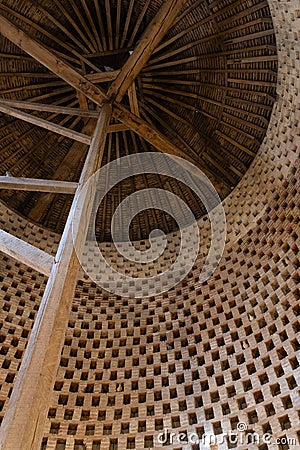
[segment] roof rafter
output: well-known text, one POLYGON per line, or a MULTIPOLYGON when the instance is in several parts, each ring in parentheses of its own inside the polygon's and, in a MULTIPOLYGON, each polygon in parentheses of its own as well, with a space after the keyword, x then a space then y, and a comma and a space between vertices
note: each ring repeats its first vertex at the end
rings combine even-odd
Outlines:
POLYGON ((131 84, 131 85, 128 90, 128 93, 130 108, 132 112, 133 113, 138 116, 140 116, 138 100, 137 95, 137 93, 135 81, 131 84))
POLYGON ((81 75, 74 69, 58 57, 52 52, 45 48, 45 46, 39 43, 24 32, 17 26, 1 14, 0 15, 1 34, 34 58, 69 84, 75 89, 80 91, 96 103, 102 105, 103 100, 107 100, 107 96, 103 90, 92 83, 85 77, 81 75))
POLYGON ((154 50, 172 24, 174 20, 185 4, 186 0, 169 0, 164 2, 162 6, 144 33, 135 49, 124 65, 123 68, 115 81, 110 87, 108 91, 108 96, 119 101, 121 100, 132 83, 149 59, 154 50))
MULTIPOLYGON (((30 26, 32 28, 51 39, 64 49, 75 57, 75 61, 79 60, 83 62, 89 66, 94 70, 99 70, 94 64, 83 56, 80 52, 76 51, 73 47, 63 40, 59 39, 58 37, 53 34, 48 32, 47 30, 26 17, 13 10, 6 6, 0 3, 0 8, 5 11, 11 14, 30 26)), ((51 20, 55 20, 46 10, 42 9, 40 5, 36 4, 36 5, 40 10, 46 16, 51 20)), ((57 22, 53 22, 62 30, 62 26, 57 22)), ((69 57, 68 55, 64 55, 65 59, 69 57)), ((82 53, 83 52, 87 51, 82 49, 82 53)), ((55 51, 59 54, 58 50, 55 51)))

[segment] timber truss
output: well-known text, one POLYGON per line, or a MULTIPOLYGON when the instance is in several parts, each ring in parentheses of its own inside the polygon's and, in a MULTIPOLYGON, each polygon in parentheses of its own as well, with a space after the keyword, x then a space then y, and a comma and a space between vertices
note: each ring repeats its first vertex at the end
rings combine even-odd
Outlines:
MULTIPOLYGON (((47 412, 46 408, 58 366, 70 309, 76 284, 79 267, 78 257, 74 249, 71 228, 76 202, 82 192, 83 185, 101 165, 107 133, 129 129, 141 136, 159 151, 183 157, 194 163, 193 153, 189 154, 176 146, 140 117, 136 91, 135 80, 185 4, 185 0, 170 0, 165 1, 125 63, 122 69, 83 76, 57 55, 28 35, 4 16, 0 15, 1 34, 77 90, 80 100, 80 109, 1 99, 0 108, 1 112, 89 146, 79 183, 25 178, 14 178, 9 175, 0 177, 0 189, 29 190, 38 192, 59 193, 74 195, 74 200, 55 258, 2 230, 0 234, 0 250, 44 274, 49 277, 42 301, 28 344, 2 426, 0 441, 1 448, 7 450, 26 450, 40 448, 47 412), (83 132, 80 133, 37 117, 23 110, 66 114, 94 120, 97 124, 92 131, 92 136, 83 132), (120 103, 127 92, 129 98, 130 110, 120 103), (107 92, 97 85, 108 81, 112 82, 107 92), (97 110, 87 110, 87 98, 97 106, 97 110), (110 125, 112 116, 120 123, 110 125)), ((80 212, 82 222, 88 217, 91 201, 87 196, 81 195, 80 212)))

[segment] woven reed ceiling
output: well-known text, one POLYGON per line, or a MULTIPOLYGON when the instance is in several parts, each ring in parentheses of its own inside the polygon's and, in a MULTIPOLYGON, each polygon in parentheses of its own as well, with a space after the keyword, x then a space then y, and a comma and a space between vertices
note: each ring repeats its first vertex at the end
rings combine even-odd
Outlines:
MULTIPOLYGON (((277 60, 275 36, 267 2, 259 0, 189 0, 135 80, 137 102, 133 103, 128 92, 121 102, 175 144, 208 175, 222 198, 226 197, 239 182, 251 164, 265 136, 276 94, 277 60)), ((2 0, 0 7, 0 14, 8 19, 35 40, 41 43, 78 72, 95 80, 97 73, 121 69, 140 40, 143 33, 164 2, 160 0, 38 0, 2 0)), ((1 113, 0 122, 0 176, 8 172, 13 176, 78 181, 88 146, 1 113)), ((0 34, 1 49, 0 98, 36 102, 50 105, 97 110, 97 106, 0 34)), ((199 218, 204 212, 201 203, 189 189, 172 180, 153 175, 144 175, 127 181, 109 193, 101 205, 98 215, 98 235, 101 240, 110 241, 111 215, 122 199, 135 190, 150 187, 166 188, 183 198, 199 218)), ((49 228, 62 232, 72 200, 71 196, 27 192, 1 191, 1 198, 20 213, 49 228)), ((130 130, 123 129, 108 134, 103 165, 119 157, 138 152, 155 151, 147 141, 130 130)), ((135 218, 132 225, 132 239, 146 238, 150 231, 158 226, 167 232, 175 229, 176 225, 170 217, 157 210, 149 210, 135 218)), ((77 116, 43 112, 33 112, 37 116, 76 131, 92 134, 96 120, 77 116)), ((98 84, 107 91, 112 80, 98 84)))

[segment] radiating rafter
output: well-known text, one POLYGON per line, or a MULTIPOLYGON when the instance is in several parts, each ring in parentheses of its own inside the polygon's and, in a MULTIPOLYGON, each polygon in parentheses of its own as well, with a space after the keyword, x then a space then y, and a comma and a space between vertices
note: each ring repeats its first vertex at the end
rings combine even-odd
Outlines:
MULTIPOLYGON (((148 77, 151 78, 158 76, 162 78, 165 77, 188 75, 207 73, 216 73, 225 74, 229 73, 242 74, 240 73, 247 74, 257 74, 257 69, 246 69, 238 68, 240 69, 229 68, 231 69, 225 68, 220 69, 216 68, 200 67, 202 68, 191 69, 193 68, 187 69, 179 69, 172 71, 169 70, 164 72, 160 70, 159 74, 154 74, 150 72, 152 71, 147 72, 143 69, 142 75, 143 79, 148 77)), ((260 72, 262 74, 272 75, 276 79, 276 74, 273 70, 267 69, 261 69, 260 72)), ((210 57, 216 58, 218 55, 218 53, 212 54, 206 54, 207 58, 212 58, 210 57)), ((261 95, 266 94, 262 92, 261 95)))
POLYGON ((97 51, 97 47, 96 43, 95 38, 90 30, 89 24, 86 21, 84 17, 81 13, 75 1, 73 0, 69 0, 70 3, 72 7, 80 22, 89 38, 92 45, 94 49, 94 51, 97 51))
MULTIPOLYGON (((245 153, 251 156, 255 156, 255 152, 229 137, 217 130, 217 131, 214 132, 219 135, 229 142, 237 147, 245 153)), ((206 140, 208 142, 213 142, 213 140, 207 136, 203 135, 204 134, 199 131, 201 130, 197 130, 197 132, 201 138, 206 140)), ((182 106, 190 109, 192 110, 195 108, 191 105, 186 105, 182 102, 177 101, 179 100, 174 100, 175 105, 176 104, 181 104, 182 106)), ((165 108, 161 107, 160 104, 159 104, 152 99, 149 99, 149 102, 154 104, 157 107, 165 110, 165 108)), ((178 118, 176 119, 180 122, 180 118, 174 113, 169 110, 168 109, 168 114, 178 118)), ((167 100, 170 104, 170 97, 166 98, 165 96, 161 95, 157 97, 167 100)), ((181 122, 185 123, 188 126, 189 122, 181 118, 181 122)))
POLYGON ((97 20, 100 31, 102 45, 103 51, 107 51, 108 48, 106 38, 106 32, 102 17, 102 13, 99 0, 94 0, 94 5, 95 7, 97 20))
POLYGON ((93 52, 94 48, 90 41, 83 32, 80 26, 78 26, 77 22, 73 19, 71 15, 66 8, 65 8, 60 0, 54 0, 55 4, 63 14, 72 26, 75 31, 76 29, 76 31, 89 50, 93 52))
POLYGON ((145 15, 151 1, 152 0, 146 0, 146 1, 138 18, 136 22, 130 38, 128 44, 128 45, 130 48, 133 44, 140 27, 145 15))
POLYGON ((86 2, 86 0, 81 0, 81 2, 82 4, 87 17, 93 33, 94 35, 95 42, 97 46, 98 50, 102 50, 102 44, 98 33, 96 28, 95 23, 92 16, 88 6, 86 2))
POLYGON ((0 74, 0 78, 5 78, 13 76, 14 77, 19 78, 17 77, 24 78, 33 78, 44 79, 42 78, 51 79, 56 78, 56 75, 54 74, 40 73, 20 72, 1 72, 0 74))
POLYGON ((23 85, 16 87, 1 90, 0 93, 1 95, 13 93, 18 92, 26 92, 32 90, 38 90, 46 88, 52 89, 56 87, 63 86, 65 86, 65 83, 63 81, 59 81, 55 80, 50 82, 44 83, 40 83, 27 85, 23 85))
MULTIPOLYGON (((143 81, 144 88, 149 88, 166 91, 173 93, 177 95, 188 96, 191 91, 185 91, 170 89, 165 87, 164 85, 184 86, 188 86, 192 87, 199 86, 209 89, 213 91, 220 90, 226 92, 230 92, 234 93, 250 95, 256 97, 265 97, 268 95, 265 93, 261 93, 260 91, 256 90, 243 89, 235 87, 215 84, 208 84, 210 83, 194 80, 187 80, 175 79, 169 80, 157 78, 153 77, 154 78, 145 78, 146 81, 143 81)), ((272 110, 272 106, 260 103, 253 101, 248 101, 238 98, 227 96, 228 100, 232 99, 238 100, 242 102, 247 102, 249 105, 256 106, 259 108, 271 111, 272 110)), ((260 83, 252 80, 248 82, 253 87, 260 83)), ((195 99, 197 95, 195 92, 191 92, 195 99)), ((227 79, 227 82, 230 82, 230 79, 227 79)))
MULTIPOLYGON (((68 97, 64 97, 64 101, 65 100, 75 97, 75 93, 73 88, 69 85, 66 85, 66 87, 48 92, 44 94, 39 95, 32 97, 29 98, 34 102, 42 101, 51 99, 51 98, 60 96, 64 94, 68 94, 68 97)), ((0 94, 2 94, 1 90, 0 94)), ((55 102, 51 104, 55 104, 55 102)))
POLYGON ((109 50, 112 50, 113 48, 114 43, 113 38, 113 29, 112 25, 111 8, 110 4, 111 4, 110 0, 105 0, 106 21, 107 23, 108 41, 109 47, 108 45, 109 50))
MULTIPOLYGON (((160 122, 169 132, 172 137, 181 143, 181 144, 186 150, 186 154, 193 154, 194 150, 182 137, 175 129, 171 128, 169 124, 160 116, 159 120, 157 115, 153 109, 145 104, 141 104, 142 108, 149 112, 155 119, 160 121, 160 122)), ((205 164, 201 164, 200 169, 211 179, 216 179, 220 184, 225 183, 229 188, 230 184, 227 181, 219 177, 217 173, 213 173, 205 164)), ((198 153, 197 157, 198 161, 201 156, 198 153)), ((189 125, 187 121, 185 125, 189 125)))
POLYGON ((150 57, 153 51, 167 32, 176 16, 181 10, 186 1, 187 0, 169 0, 164 3, 143 34, 133 52, 125 63, 120 73, 116 79, 111 85, 107 93, 108 97, 120 101, 123 97, 131 84, 138 75, 150 57))
MULTIPOLYGON (((240 0, 237 0, 233 3, 232 3, 216 12, 211 14, 198 22, 189 26, 169 39, 170 40, 165 41, 160 45, 156 48, 154 53, 158 53, 164 48, 172 44, 187 34, 198 28, 198 29, 210 21, 212 21, 222 14, 230 10, 234 12, 234 8, 240 6, 240 0)), ((244 11, 238 14, 235 14, 235 19, 243 17, 249 15, 252 11, 252 13, 256 11, 265 7, 266 5, 266 1, 263 1, 256 5, 252 8, 245 7, 244 11)), ((235 26, 234 29, 236 30, 241 29, 244 25, 239 27, 235 26)), ((228 33, 228 29, 226 32, 222 32, 226 35, 228 33)), ((249 26, 249 23, 246 22, 246 27, 249 26)), ((222 21, 223 24, 227 22, 222 21)), ((181 15, 183 16, 185 12, 181 15)), ((174 26, 176 23, 174 21, 174 26)), ((229 20, 232 22, 232 19, 229 20)))
MULTIPOLYGON (((213 99, 189 92, 185 91, 178 91, 156 86, 155 88, 150 88, 144 89, 146 93, 148 90, 153 95, 159 98, 164 99, 172 103, 176 103, 188 109, 193 110, 198 109, 194 106, 189 104, 165 95, 156 91, 161 91, 166 92, 177 95, 180 93, 180 95, 192 98, 196 100, 200 100, 206 103, 212 104, 221 108, 225 110, 231 110, 236 111, 236 108, 226 103, 221 102, 213 99)), ((263 122, 267 126, 268 122, 266 118, 258 114, 251 112, 247 112, 248 116, 252 117, 263 122)))
POLYGON ((31 57, 27 56, 19 55, 20 54, 5 53, 1 52, 0 54, 0 58, 5 58, 12 59, 21 60, 25 62, 34 62, 31 57))
MULTIPOLYGON (((18 18, 29 25, 34 29, 38 31, 42 34, 48 37, 58 44, 73 55, 78 59, 84 61, 86 64, 91 65, 90 61, 85 59, 83 56, 72 47, 62 40, 57 37, 53 34, 49 33, 46 29, 40 26, 31 20, 20 14, 1 4, 0 5, 0 9, 2 9, 8 12, 14 16, 18 18)), ((92 65, 92 66, 95 70, 96 67, 92 65)), ((44 14, 44 9, 43 12, 44 14)), ((66 54, 65 57, 67 56, 66 54)))
MULTIPOLYGON (((193 63, 194 62, 198 62, 201 58, 198 56, 189 56, 191 57, 187 57, 180 60, 173 60, 165 62, 159 64, 151 65, 150 64, 143 68, 143 74, 146 72, 151 72, 159 69, 168 67, 181 66, 185 64, 193 63)), ((152 61, 149 62, 152 64, 152 61)))
POLYGON ((205 0, 196 0, 198 1, 194 1, 190 6, 186 7, 184 11, 180 14, 177 17, 174 21, 172 27, 172 28, 186 18, 191 12, 195 10, 204 3, 207 1, 205 0))
POLYGON ((134 81, 129 88, 128 91, 128 95, 129 99, 130 109, 132 113, 138 116, 140 116, 138 100, 137 95, 136 85, 134 81))
MULTIPOLYGON (((74 34, 74 29, 73 32, 72 32, 65 27, 62 22, 56 19, 55 18, 51 13, 41 6, 39 2, 36 0, 31 0, 31 2, 35 5, 37 9, 41 11, 44 15, 46 17, 56 26, 57 26, 59 30, 63 32, 70 40, 72 42, 80 48, 84 53, 88 48, 92 48, 87 45, 87 46, 77 39, 74 34)), ((75 30, 76 29, 79 28, 73 21, 74 25, 71 26, 76 26, 75 30)), ((63 8, 64 14, 67 11, 63 8)), ((86 44, 89 44, 88 40, 86 44)))
POLYGON ((126 48, 127 46, 126 39, 128 42, 127 36, 130 22, 133 9, 135 2, 135 0, 130 0, 129 6, 127 12, 127 14, 124 26, 122 38, 120 47, 123 48, 126 42, 126 48))
POLYGON ((115 37, 115 49, 119 49, 120 40, 121 36, 120 37, 121 30, 120 32, 121 22, 121 18, 122 4, 122 0, 117 0, 117 7, 116 18, 115 37))

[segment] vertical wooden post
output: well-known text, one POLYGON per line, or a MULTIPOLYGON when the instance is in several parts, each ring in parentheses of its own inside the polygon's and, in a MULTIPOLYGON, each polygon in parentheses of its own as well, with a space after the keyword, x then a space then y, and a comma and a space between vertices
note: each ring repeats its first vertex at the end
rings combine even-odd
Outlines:
MULTIPOLYGON (((31 334, 1 428, 0 439, 0 448, 4 450, 39 450, 41 445, 50 397, 58 367, 68 321, 69 313, 72 303, 78 275, 79 263, 73 244, 72 227, 72 221, 75 216, 75 206, 84 184, 93 174, 100 164, 104 153, 107 130, 111 116, 111 105, 105 103, 102 107, 79 183, 55 260, 31 334)), ((77 206, 76 217, 80 217, 80 213, 88 211, 92 199, 86 193, 81 196, 79 215, 77 206)), ((86 221, 82 220, 85 227, 86 221)), ((82 232, 80 226, 78 232, 82 232)))

